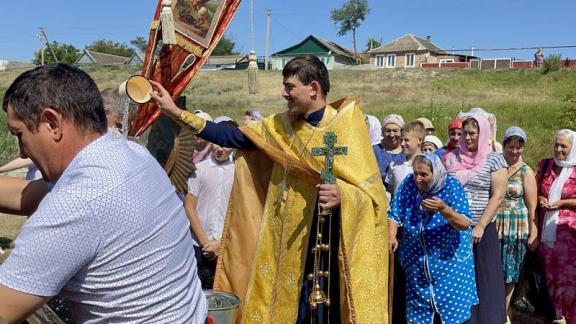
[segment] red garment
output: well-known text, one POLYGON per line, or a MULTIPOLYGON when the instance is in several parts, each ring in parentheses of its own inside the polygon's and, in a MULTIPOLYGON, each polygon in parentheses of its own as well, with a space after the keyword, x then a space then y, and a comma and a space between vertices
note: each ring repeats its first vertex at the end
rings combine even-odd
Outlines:
MULTIPOLYGON (((576 209, 560 209, 557 229, 556 232, 556 241, 553 249, 544 244, 540 244, 538 250, 545 271, 548 288, 557 316, 564 316, 568 323, 576 324, 576 209)), ((537 177, 538 181, 538 191, 541 196, 548 197, 549 192, 552 185, 557 176, 553 171, 554 162, 551 158, 540 161, 537 177)), ((561 199, 576 199, 576 167, 565 184, 562 193, 561 199)), ((540 224, 542 224, 546 210, 540 210, 540 224)))

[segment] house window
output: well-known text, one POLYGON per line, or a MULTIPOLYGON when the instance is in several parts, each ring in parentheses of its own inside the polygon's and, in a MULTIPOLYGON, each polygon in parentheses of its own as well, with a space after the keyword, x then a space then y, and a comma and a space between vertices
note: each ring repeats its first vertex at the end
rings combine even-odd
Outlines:
POLYGON ((396 55, 394 54, 390 54, 386 55, 386 67, 388 68, 392 68, 396 67, 396 55))
POLYGON ((415 55, 414 53, 410 53, 405 55, 405 67, 415 67, 415 55))
POLYGON ((385 67, 385 56, 383 55, 378 55, 376 56, 376 60, 375 62, 377 67, 381 68, 385 67))

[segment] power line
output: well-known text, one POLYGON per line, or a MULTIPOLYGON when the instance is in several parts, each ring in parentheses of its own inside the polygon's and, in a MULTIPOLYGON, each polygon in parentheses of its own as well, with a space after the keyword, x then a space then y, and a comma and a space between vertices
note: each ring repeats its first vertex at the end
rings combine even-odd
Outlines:
POLYGON ((558 46, 545 46, 527 47, 523 47, 501 48, 480 48, 458 49, 452 49, 449 51, 458 52, 482 51, 506 51, 525 50, 544 49, 551 49, 572 48, 576 48, 576 45, 562 45, 558 46))

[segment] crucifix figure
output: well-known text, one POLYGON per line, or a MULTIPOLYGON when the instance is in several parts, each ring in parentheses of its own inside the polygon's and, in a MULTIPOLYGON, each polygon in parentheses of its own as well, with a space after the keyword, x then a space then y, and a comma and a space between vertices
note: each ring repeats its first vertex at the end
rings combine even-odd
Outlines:
MULTIPOLYGON (((319 208, 316 220, 315 244, 311 247, 314 255, 313 272, 308 275, 308 279, 312 282, 312 291, 308 297, 308 301, 312 311, 312 322, 317 324, 318 316, 316 312, 319 305, 325 305, 329 314, 330 306, 330 271, 331 257, 332 209, 319 208), (328 239, 327 242, 323 241, 326 235, 328 239), (326 222, 328 227, 326 229, 326 222)), ((312 156, 325 156, 325 165, 321 175, 322 178, 326 184, 336 184, 336 178, 333 172, 334 155, 346 155, 348 151, 348 147, 335 147, 337 137, 334 132, 327 132, 324 136, 325 147, 312 148, 312 156)))
POLYGON ((313 156, 318 156, 325 155, 325 166, 322 172, 321 177, 326 184, 336 184, 336 178, 333 173, 334 155, 347 155, 348 151, 348 147, 335 147, 337 137, 334 132, 327 132, 324 136, 324 142, 326 145, 325 147, 313 148, 312 153, 313 156))

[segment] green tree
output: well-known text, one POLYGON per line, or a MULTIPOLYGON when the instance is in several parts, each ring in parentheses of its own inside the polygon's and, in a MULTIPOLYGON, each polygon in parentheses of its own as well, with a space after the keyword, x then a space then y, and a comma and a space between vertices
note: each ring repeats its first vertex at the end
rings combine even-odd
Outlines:
MULTIPOLYGON (((53 56, 50 51, 51 49, 60 63, 64 63, 73 64, 79 58, 80 54, 80 50, 74 46, 70 44, 61 44, 57 42, 53 41, 50 46, 45 48, 44 59, 44 64, 49 64, 56 63, 53 56)), ((41 65, 42 61, 41 56, 41 50, 39 50, 34 53, 34 58, 33 63, 37 65, 41 65)))
POLYGON ((370 11, 367 0, 347 0, 341 8, 331 10, 330 14, 333 21, 339 28, 338 35, 343 36, 352 31, 354 55, 356 56, 357 51, 356 48, 356 31, 369 13, 370 11))
POLYGON ((232 39, 232 38, 225 35, 224 34, 216 46, 212 53, 212 55, 219 56, 232 55, 236 55, 239 53, 238 52, 234 50, 235 46, 235 42, 232 39))
POLYGON ((102 39, 103 40, 98 40, 94 42, 90 45, 87 48, 93 51, 103 53, 116 55, 128 57, 134 53, 134 50, 124 43, 120 43, 102 39))
POLYGON ((145 53, 147 45, 147 40, 143 37, 142 37, 139 36, 134 39, 130 41, 130 44, 140 51, 141 53, 145 53))
POLYGON ((380 40, 377 40, 373 38, 369 38, 367 41, 366 47, 366 51, 368 51, 381 46, 382 44, 380 40))

